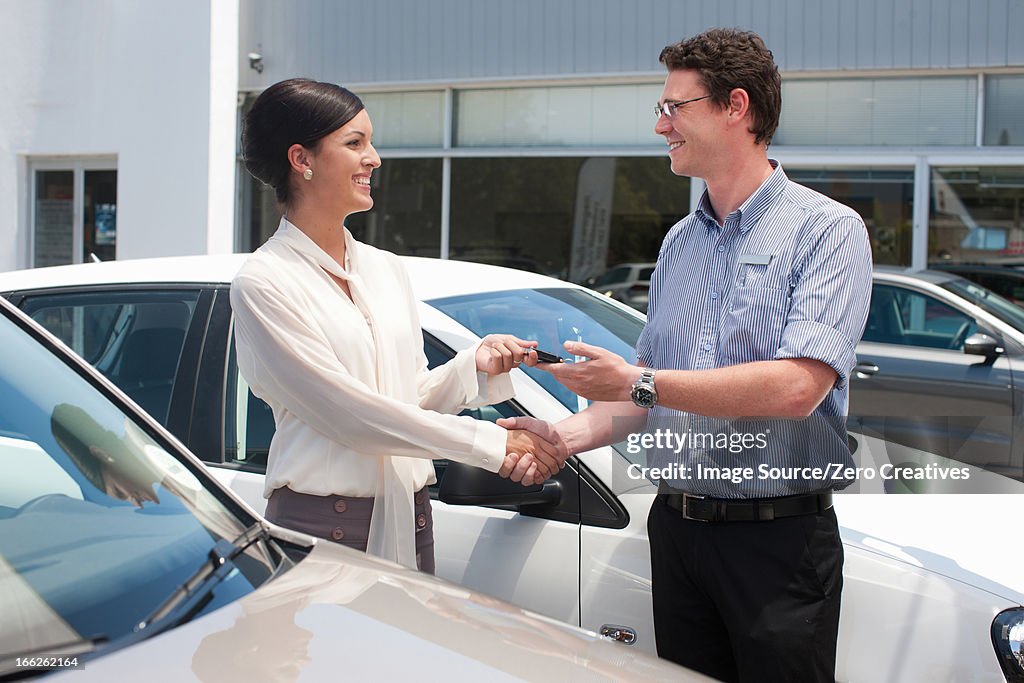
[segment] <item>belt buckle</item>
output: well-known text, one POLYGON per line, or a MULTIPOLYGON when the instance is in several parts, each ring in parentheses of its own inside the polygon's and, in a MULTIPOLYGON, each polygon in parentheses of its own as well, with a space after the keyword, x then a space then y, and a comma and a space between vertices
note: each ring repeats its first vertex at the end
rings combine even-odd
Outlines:
POLYGON ((695 521, 699 521, 707 524, 710 520, 692 516, 688 513, 688 503, 690 499, 702 500, 706 499, 706 496, 686 493, 684 491, 683 496, 683 518, 695 521))

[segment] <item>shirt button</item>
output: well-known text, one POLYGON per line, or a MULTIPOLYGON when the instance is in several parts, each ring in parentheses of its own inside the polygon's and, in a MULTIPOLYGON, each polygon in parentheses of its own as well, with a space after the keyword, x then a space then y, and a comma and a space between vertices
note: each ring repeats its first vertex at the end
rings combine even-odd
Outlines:
POLYGON ((713 292, 710 293, 710 298, 713 299, 717 299, 719 295, 718 294, 718 293, 713 291, 713 292))
POLYGON ((332 531, 331 536, 335 541, 339 541, 343 539, 345 535, 344 531, 341 527, 337 527, 332 531))
POLYGON ((421 513, 421 514, 417 515, 416 522, 417 527, 421 529, 425 527, 427 522, 425 515, 421 513))
POLYGON ((487 464, 489 464, 489 458, 485 457, 482 459, 482 463, 486 465, 487 464))
POLYGON ((705 344, 703 347, 704 350, 709 352, 712 351, 713 347, 711 344, 705 344))
POLYGON ((719 252, 724 252, 725 250, 725 246, 723 245, 718 245, 717 250, 719 252))
POLYGON ((343 500, 339 500, 334 503, 334 508, 337 513, 344 513, 347 509, 347 503, 343 500))

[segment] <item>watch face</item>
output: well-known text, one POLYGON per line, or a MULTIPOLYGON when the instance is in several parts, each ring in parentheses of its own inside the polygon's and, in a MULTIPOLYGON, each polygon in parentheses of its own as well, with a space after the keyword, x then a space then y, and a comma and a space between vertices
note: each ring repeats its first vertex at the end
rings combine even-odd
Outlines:
POLYGON ((655 395, 650 389, 643 387, 634 387, 631 393, 632 400, 637 406, 645 408, 651 408, 655 403, 655 395))

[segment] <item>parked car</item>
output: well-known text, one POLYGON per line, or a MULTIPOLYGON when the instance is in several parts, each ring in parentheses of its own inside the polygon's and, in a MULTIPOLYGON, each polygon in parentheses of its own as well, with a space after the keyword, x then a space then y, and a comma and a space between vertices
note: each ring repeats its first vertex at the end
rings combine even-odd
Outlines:
POLYGON ((948 263, 944 262, 930 265, 931 269, 953 273, 970 280, 992 291, 1013 303, 1019 306, 1024 306, 1024 268, 1000 265, 948 263))
MULTIPOLYGON (((1024 624, 1024 580, 1019 571, 1024 555, 1019 543, 994 541, 984 530, 1021 514, 1018 496, 913 495, 838 495, 836 503, 846 558, 837 670, 839 680, 995 680, 1002 676, 1024 676, 1020 654, 1024 624)), ((227 286, 245 256, 235 255, 115 262, 0 274, 0 292, 58 335, 169 427, 250 505, 262 510, 263 476, 273 423, 268 407, 250 393, 235 367, 227 286)), ((656 489, 648 481, 627 476, 637 457, 623 444, 579 454, 550 482, 526 489, 470 468, 438 461, 439 486, 433 488, 438 575, 555 618, 654 650, 646 517, 656 489)), ((538 341, 544 350, 557 351, 563 339, 580 337, 630 358, 645 317, 628 307, 588 289, 538 275, 477 264, 410 258, 404 260, 419 298, 427 357, 436 365, 490 332, 502 331, 538 341)), ((516 399, 471 413, 479 419, 525 414, 556 422, 580 408, 580 401, 540 370, 522 367, 512 372, 516 399)), ((921 454, 865 435, 854 435, 859 463, 924 464, 921 454)), ((976 471, 977 491, 1022 490, 1019 482, 976 471)), ((971 309, 989 332, 1007 333, 976 306, 971 309)), ((914 287, 896 275, 883 286, 914 287)), ((891 340, 870 342, 867 351, 886 349, 891 340)), ((877 483, 876 491, 910 490, 877 483)))
POLYGON ((642 312, 647 313, 649 298, 650 282, 656 263, 624 263, 612 267, 588 283, 591 288, 616 300, 625 303, 642 312))
POLYGON ((14 680, 51 669, 68 670, 69 681, 116 681, 142 677, 160 681, 214 681, 395 680, 434 677, 457 680, 705 680, 674 665, 472 591, 341 546, 271 525, 211 477, 204 465, 106 379, 7 302, 0 300, 0 609, 0 680, 14 680))
POLYGON ((851 381, 850 412, 858 429, 877 434, 887 439, 969 463, 1018 479, 1024 478, 1024 320, 1024 310, 990 291, 952 273, 876 267, 870 312, 862 342, 857 349, 857 365, 851 381))

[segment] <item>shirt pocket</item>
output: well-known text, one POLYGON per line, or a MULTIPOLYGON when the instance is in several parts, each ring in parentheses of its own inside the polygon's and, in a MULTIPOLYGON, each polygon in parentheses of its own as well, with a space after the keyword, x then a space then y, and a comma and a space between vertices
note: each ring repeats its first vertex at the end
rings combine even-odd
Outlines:
POLYGON ((751 286, 733 288, 726 314, 723 321, 720 345, 722 356, 728 365, 753 361, 774 359, 780 345, 789 309, 790 297, 788 290, 751 286))

